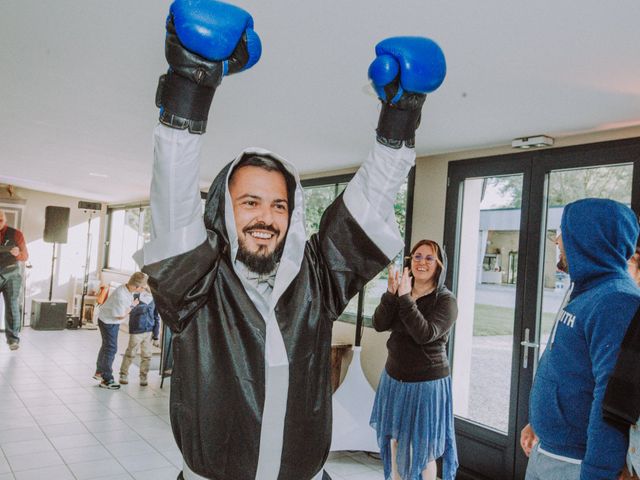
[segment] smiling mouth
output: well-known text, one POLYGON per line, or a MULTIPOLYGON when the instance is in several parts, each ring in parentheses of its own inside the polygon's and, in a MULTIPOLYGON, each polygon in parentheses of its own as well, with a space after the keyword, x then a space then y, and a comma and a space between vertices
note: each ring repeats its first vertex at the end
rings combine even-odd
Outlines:
POLYGON ((248 232, 253 238, 263 240, 268 240, 272 239, 275 235, 276 234, 268 232, 262 231, 250 231, 248 232))

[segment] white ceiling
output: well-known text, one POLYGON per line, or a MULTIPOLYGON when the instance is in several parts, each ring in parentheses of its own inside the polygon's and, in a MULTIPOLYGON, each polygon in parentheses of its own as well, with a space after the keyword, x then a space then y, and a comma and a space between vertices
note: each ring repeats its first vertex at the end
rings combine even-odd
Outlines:
MULTIPOLYGON (((238 0, 234 3, 250 11, 263 42, 263 57, 252 70, 225 79, 215 96, 206 137, 201 174, 203 186, 245 146, 260 146, 273 150, 295 163, 303 174, 359 165, 371 145, 378 114, 378 101, 371 95, 366 75, 376 41, 392 35, 426 35, 438 41, 447 57, 448 74, 441 88, 427 98, 417 139, 417 154, 422 155, 508 144, 515 137, 541 133, 559 136, 640 124, 640 2, 636 0, 529 1, 469 0, 323 0, 238 0)), ((164 23, 170 0, 0 0, 3 12, 0 21, 0 183, 116 203, 146 198, 150 179, 151 132, 158 116, 153 100, 158 76, 166 70, 164 55, 164 23)))

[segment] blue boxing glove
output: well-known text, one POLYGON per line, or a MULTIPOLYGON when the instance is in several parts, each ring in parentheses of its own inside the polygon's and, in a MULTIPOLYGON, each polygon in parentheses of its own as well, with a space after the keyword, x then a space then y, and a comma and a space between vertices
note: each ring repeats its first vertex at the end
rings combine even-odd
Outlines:
POLYGON ((443 81, 446 74, 446 63, 441 48, 433 41, 423 37, 392 37, 382 41, 376 45, 376 58, 369 67, 368 75, 373 87, 382 103, 382 108, 377 129, 377 141, 392 148, 400 148, 403 143, 408 147, 415 147, 415 132, 420 123, 421 109, 427 94, 437 89, 443 81))
POLYGON ((191 133, 201 134, 205 132, 209 110, 216 89, 222 80, 223 76, 233 74, 250 68, 259 60, 261 52, 260 39, 253 29, 253 19, 249 13, 235 6, 214 0, 177 0, 172 3, 166 25, 165 55, 170 67, 166 75, 161 76, 156 94, 156 104, 160 109, 160 122, 172 128, 183 129, 188 128, 191 133))

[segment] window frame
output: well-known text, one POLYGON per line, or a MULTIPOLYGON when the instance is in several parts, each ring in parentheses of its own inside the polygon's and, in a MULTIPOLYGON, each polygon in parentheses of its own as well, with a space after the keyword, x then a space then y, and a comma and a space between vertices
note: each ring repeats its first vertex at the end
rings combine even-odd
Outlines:
POLYGON ((133 273, 131 272, 120 268, 116 268, 109 266, 112 228, 113 217, 113 213, 117 211, 137 209, 139 210, 138 216, 143 208, 150 208, 150 202, 137 202, 135 203, 111 205, 107 207, 106 215, 106 227, 103 247, 104 245, 104 252, 102 266, 102 270, 106 271, 127 274, 133 273))
MULTIPOLYGON (((413 209, 415 185, 415 166, 410 169, 407 179, 407 193, 405 209, 405 222, 404 255, 407 256, 411 248, 412 227, 413 223, 413 209)), ((333 175, 308 178, 301 180, 301 184, 304 189, 312 187, 323 187, 345 183, 349 182, 356 173, 349 174, 333 175)), ((364 304, 366 295, 365 290, 366 286, 358 292, 356 319, 354 326, 365 326, 364 304)), ((356 330, 356 344, 359 346, 362 334, 362 328, 356 330)))

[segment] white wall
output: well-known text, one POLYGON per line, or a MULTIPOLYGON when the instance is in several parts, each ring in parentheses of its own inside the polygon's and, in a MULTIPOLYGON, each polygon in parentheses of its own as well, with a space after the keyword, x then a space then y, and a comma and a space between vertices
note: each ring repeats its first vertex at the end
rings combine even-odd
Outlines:
MULTIPOLYGON (((15 187, 15 195, 26 200, 23 214, 22 229, 29 253, 28 263, 33 267, 26 270, 26 279, 25 324, 30 324, 31 299, 48 299, 50 282, 53 244, 45 243, 43 239, 46 206, 70 207, 70 218, 67 244, 56 245, 56 262, 52 294, 52 298, 67 301, 69 314, 72 305, 74 284, 77 283, 77 288, 81 291, 84 272, 87 242, 87 234, 89 214, 78 208, 78 202, 84 199, 41 192, 15 187)), ((90 226, 93 238, 91 253, 90 274, 95 277, 98 271, 98 240, 102 222, 100 216, 94 216, 90 226)))

